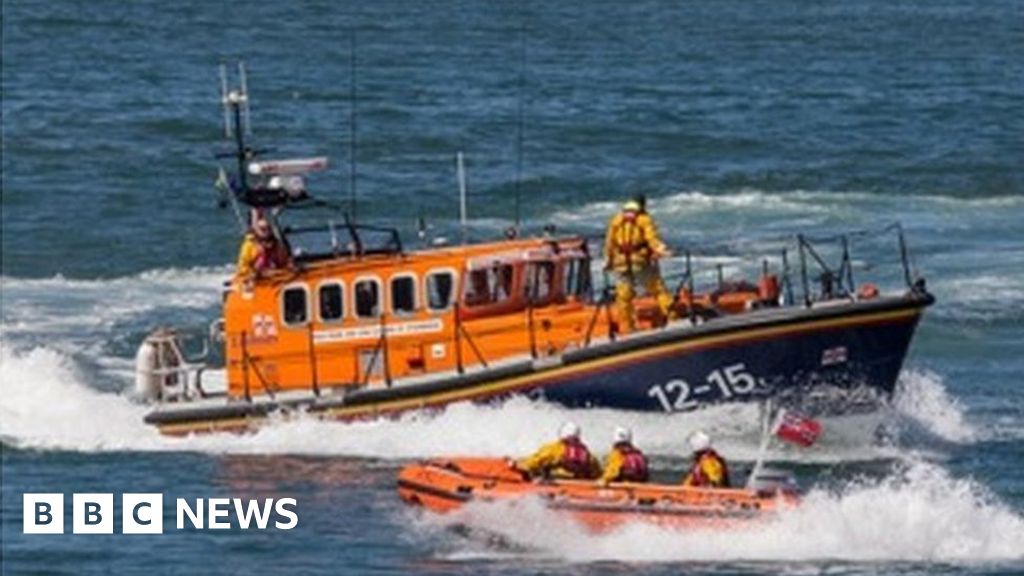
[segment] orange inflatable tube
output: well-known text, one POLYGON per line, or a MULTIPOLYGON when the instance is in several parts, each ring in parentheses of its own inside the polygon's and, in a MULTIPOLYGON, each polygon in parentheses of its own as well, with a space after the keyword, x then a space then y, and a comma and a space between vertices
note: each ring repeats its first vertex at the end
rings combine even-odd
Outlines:
POLYGON ((756 491, 743 489, 716 489, 692 488, 675 485, 620 483, 602 486, 591 480, 529 480, 519 471, 509 467, 505 460, 493 458, 446 458, 408 465, 399 473, 398 491, 402 501, 439 513, 452 512, 471 502, 491 502, 512 501, 532 497, 539 498, 550 509, 564 514, 593 531, 606 531, 627 523, 639 522, 681 529, 724 528, 769 517, 781 509, 797 505, 800 500, 793 490, 756 491))

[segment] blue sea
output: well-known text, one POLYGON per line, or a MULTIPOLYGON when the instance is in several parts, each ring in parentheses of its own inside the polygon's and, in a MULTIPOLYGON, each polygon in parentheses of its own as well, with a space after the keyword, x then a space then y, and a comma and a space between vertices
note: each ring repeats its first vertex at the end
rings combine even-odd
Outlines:
MULTIPOLYGON (((0 363, 0 437, 2 441, 2 570, 3 574, 324 573, 358 574, 685 573, 742 574, 1018 574, 1024 572, 1024 7, 1019 0, 793 2, 752 0, 708 2, 486 1, 274 2, 4 0, 2 24, 2 359, 0 363), (347 424, 280 421, 253 435, 163 438, 141 422, 147 408, 131 397, 135 349, 150 329, 167 324, 201 332, 219 313, 221 283, 230 276, 240 234, 230 211, 219 209, 213 186, 223 134, 218 65, 247 63, 254 141, 280 156, 329 155, 332 167, 309 182, 323 198, 348 203, 354 161, 358 218, 399 227, 411 246, 421 217, 432 236, 455 234, 458 210, 454 154, 466 155, 473 236, 496 236, 515 219, 517 189, 526 231, 552 224, 565 231, 597 235, 622 199, 642 192, 670 245, 696 248, 698 263, 736 275, 751 263, 741 255, 770 237, 878 228, 898 220, 907 232, 913 266, 938 299, 921 324, 892 401, 874 414, 826 419, 824 440, 808 450, 773 447, 773 465, 794 471, 808 495, 802 507, 766 525, 734 531, 678 533, 638 525, 594 536, 536 509, 478 510, 459 520, 469 531, 406 509, 396 498, 395 474, 407 462, 436 455, 521 455, 550 438, 565 418, 580 422, 586 441, 603 450, 617 424, 629 425, 663 477, 672 479, 686 466, 685 436, 705 428, 738 470, 750 465, 758 451, 756 407, 720 407, 682 415, 575 410, 520 398, 495 406, 458 405, 440 413, 347 424), (166 530, 163 536, 22 534, 23 493, 76 493, 164 493, 166 530), (175 530, 174 498, 295 498, 299 524, 294 530, 175 530)), ((853 254, 858 281, 878 270, 860 258, 894 256, 894 240, 866 236, 881 243, 853 254)))

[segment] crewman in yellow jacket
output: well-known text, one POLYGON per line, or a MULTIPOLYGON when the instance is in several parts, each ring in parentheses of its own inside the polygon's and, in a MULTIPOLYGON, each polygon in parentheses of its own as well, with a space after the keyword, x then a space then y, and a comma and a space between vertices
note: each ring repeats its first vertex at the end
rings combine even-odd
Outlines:
POLYGON ((710 437, 702 431, 697 431, 690 436, 689 443, 693 453, 693 463, 690 470, 683 480, 682 486, 708 488, 727 488, 730 484, 727 463, 712 447, 710 437))
POLYGON ((246 234, 240 249, 237 263, 236 274, 240 277, 250 281, 266 271, 288 267, 289 262, 288 251, 275 237, 269 222, 264 215, 254 211, 251 217, 250 231, 246 234))
POLYGON ((605 242, 605 269, 616 273, 616 304, 619 322, 632 331, 636 328, 634 305, 635 287, 638 283, 655 299, 662 314, 667 319, 672 319, 674 315, 671 308, 673 301, 661 277, 657 259, 672 255, 670 251, 660 238, 654 221, 644 208, 643 197, 625 202, 622 210, 611 219, 608 225, 605 242))
POLYGON ((527 473, 532 477, 545 477, 567 479, 595 479, 600 473, 600 464, 580 439, 580 427, 572 422, 566 422, 561 427, 558 440, 543 446, 531 456, 515 462, 513 467, 527 473))
POLYGON ((647 459, 643 453, 632 444, 632 430, 622 427, 617 427, 614 433, 614 444, 605 461, 603 472, 599 480, 602 485, 606 485, 612 482, 647 482, 649 476, 647 459))

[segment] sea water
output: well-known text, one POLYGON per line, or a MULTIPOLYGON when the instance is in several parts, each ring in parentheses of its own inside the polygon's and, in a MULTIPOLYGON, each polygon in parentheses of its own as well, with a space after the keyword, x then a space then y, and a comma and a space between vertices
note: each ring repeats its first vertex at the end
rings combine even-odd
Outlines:
MULTIPOLYGON (((1024 358, 1024 14, 1017 1, 808 4, 769 2, 436 2, 215 4, 185 0, 178 2, 5 2, 3 24, 3 249, 0 417, 4 573, 249 573, 287 570, 314 573, 665 573, 1018 573, 1024 570, 1024 358), (439 454, 522 455, 549 439, 563 419, 576 419, 590 445, 602 452, 616 424, 631 426, 662 480, 674 481, 685 467, 685 437, 704 428, 741 472, 757 457, 757 407, 730 405, 681 416, 566 409, 525 399, 345 425, 303 419, 274 423, 252 435, 164 438, 141 422, 147 409, 131 397, 134 349, 153 327, 172 324, 200 333, 218 314, 220 292, 239 242, 231 212, 217 209, 212 187, 222 135, 217 65, 242 59, 249 69, 254 139, 283 155, 330 154, 333 168, 309 182, 324 198, 349 202, 350 94, 356 93, 356 187, 359 218, 398 226, 412 246, 418 217, 433 236, 458 234, 454 153, 466 155, 472 236, 499 235, 515 218, 517 187, 523 222, 596 236, 623 198, 643 191, 665 238, 672 246, 716 246, 697 258, 709 270, 721 263, 729 275, 758 268, 742 255, 798 231, 821 235, 901 221, 910 240, 912 263, 938 299, 925 315, 890 404, 874 414, 828 418, 823 441, 808 450, 772 447, 771 460, 795 473, 808 494, 803 506, 754 529, 683 534, 640 525, 592 536, 535 507, 471 508, 453 519, 430 518, 403 507, 395 493, 395 473, 406 462, 439 454), (161 536, 22 535, 22 494, 40 492, 160 492, 168 498, 296 498, 299 525, 289 532, 168 530, 161 536), (357 85, 351 89, 353 43, 357 85)), ((867 266, 866 257, 894 257, 893 240, 867 237, 854 254, 858 280, 899 269, 867 266)))

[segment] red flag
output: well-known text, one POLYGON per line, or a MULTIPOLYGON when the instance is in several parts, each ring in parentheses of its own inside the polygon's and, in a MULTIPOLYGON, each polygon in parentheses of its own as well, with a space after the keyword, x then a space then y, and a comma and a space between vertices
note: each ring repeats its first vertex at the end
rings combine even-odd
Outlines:
POLYGON ((821 435, 823 428, 820 423, 808 417, 793 412, 785 411, 781 417, 775 433, 781 439, 804 447, 808 447, 814 444, 821 435))

